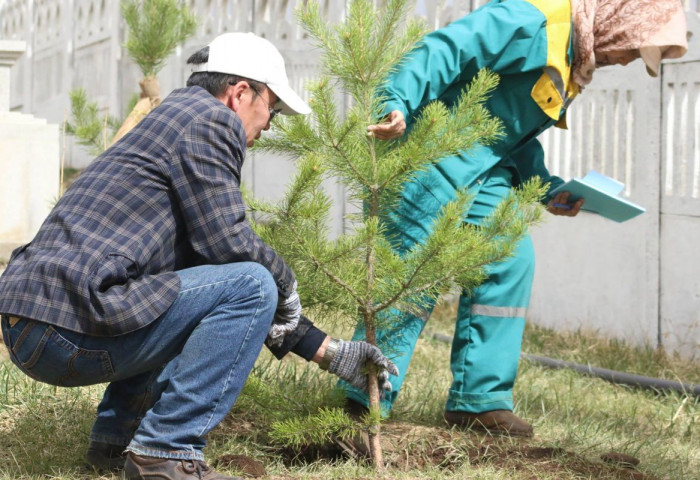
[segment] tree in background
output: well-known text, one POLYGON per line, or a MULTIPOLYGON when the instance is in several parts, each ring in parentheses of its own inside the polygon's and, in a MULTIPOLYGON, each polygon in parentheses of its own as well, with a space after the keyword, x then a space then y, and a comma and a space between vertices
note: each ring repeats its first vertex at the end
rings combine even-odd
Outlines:
POLYGON ((156 75, 162 69, 167 59, 178 45, 194 34, 198 22, 184 2, 176 0, 124 0, 121 5, 122 14, 128 27, 126 47, 127 52, 141 70, 143 77, 139 82, 141 90, 140 99, 130 112, 125 121, 112 140, 112 144, 117 141, 137 124, 146 115, 160 103, 160 86, 156 75))
POLYGON ((121 5, 121 11, 127 25, 127 40, 124 46, 128 54, 141 70, 143 77, 139 82, 141 92, 139 98, 130 102, 127 109, 130 113, 122 123, 107 114, 101 113, 97 103, 89 101, 84 89, 78 89, 70 92, 71 106, 71 121, 66 123, 66 131, 78 138, 78 143, 89 147, 92 154, 99 154, 129 131, 160 102, 160 88, 157 75, 177 46, 194 34, 197 24, 195 16, 184 3, 178 0, 125 0, 121 5))
POLYGON ((119 127, 121 123, 118 119, 112 116, 107 113, 103 113, 97 103, 89 100, 86 92, 82 87, 69 92, 69 96, 71 104, 71 121, 66 123, 66 133, 70 134, 76 137, 78 144, 87 147, 91 155, 100 155, 109 145, 112 137, 119 127))
MULTIPOLYGON (((257 141, 257 149, 296 158, 298 171, 283 199, 277 204, 253 200, 248 203, 259 216, 254 228, 293 266, 298 278, 303 304, 316 320, 363 321, 368 343, 376 344, 376 326, 391 326, 396 317, 391 311, 420 309, 428 299, 477 286, 485 277, 484 266, 507 257, 530 225, 539 220, 542 210, 537 202, 544 192, 539 182, 530 182, 507 198, 479 228, 462 222, 472 198, 465 190, 443 207, 427 240, 400 255, 395 248, 383 222, 398 203, 405 185, 440 159, 479 143, 486 144, 499 137, 500 125, 482 105, 498 80, 494 74, 482 71, 451 109, 436 101, 425 107, 408 135, 398 141, 384 142, 367 135, 367 126, 382 121, 382 98, 377 94, 392 70, 424 34, 424 28, 409 16, 414 3, 407 0, 386 0, 378 10, 370 0, 351 0, 345 21, 332 26, 323 19, 317 2, 310 1, 297 12, 302 24, 320 49, 323 61, 323 77, 310 87, 312 115, 280 118, 274 125, 274 134, 257 141), (330 200, 321 184, 328 179, 339 181, 347 188, 349 200, 361 208, 362 213, 351 218, 352 231, 331 240, 329 233, 330 200), (351 107, 341 119, 335 101, 338 88, 350 97, 351 107)), ((333 436, 333 426, 326 410, 310 421, 294 419, 274 425, 274 436, 296 446, 303 443, 303 438, 333 436)), ((379 392, 374 371, 369 371, 370 413, 365 420, 373 462, 378 469, 383 468, 380 434, 379 392)))

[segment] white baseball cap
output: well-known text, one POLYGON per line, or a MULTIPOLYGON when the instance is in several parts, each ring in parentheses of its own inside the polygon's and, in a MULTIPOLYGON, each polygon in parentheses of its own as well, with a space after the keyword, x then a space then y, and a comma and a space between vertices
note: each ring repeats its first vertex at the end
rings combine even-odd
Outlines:
POLYGON ((275 46, 269 41, 252 33, 232 32, 217 36, 209 45, 208 63, 193 65, 192 72, 216 72, 240 76, 263 83, 276 94, 281 113, 286 115, 307 114, 311 112, 309 105, 295 92, 290 88, 283 57, 275 46))

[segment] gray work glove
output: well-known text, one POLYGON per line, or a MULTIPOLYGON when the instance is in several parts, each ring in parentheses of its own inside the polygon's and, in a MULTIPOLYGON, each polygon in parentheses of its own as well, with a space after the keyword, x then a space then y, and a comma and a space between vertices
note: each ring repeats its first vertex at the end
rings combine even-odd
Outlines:
POLYGON ((296 290, 297 284, 295 280, 291 295, 286 298, 279 298, 278 304, 273 321, 267 336, 267 344, 270 346, 281 346, 284 340, 285 336, 293 331, 297 328, 302 310, 299 296, 296 290))
POLYGON ((337 342, 337 349, 327 368, 329 372, 335 374, 353 386, 367 392, 368 388, 367 373, 365 366, 368 361, 373 363, 378 369, 378 380, 380 393, 392 391, 392 386, 388 378, 390 374, 395 375, 399 374, 398 368, 384 355, 379 348, 363 341, 346 341, 333 339, 330 343, 337 342))

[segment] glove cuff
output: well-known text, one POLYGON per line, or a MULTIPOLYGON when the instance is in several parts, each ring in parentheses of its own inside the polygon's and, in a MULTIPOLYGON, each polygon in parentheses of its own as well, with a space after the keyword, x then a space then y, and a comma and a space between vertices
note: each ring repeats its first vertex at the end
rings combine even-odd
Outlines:
POLYGON ((323 357, 319 363, 319 367, 323 370, 328 370, 329 367, 336 355, 340 346, 340 340, 332 338, 327 346, 323 357))

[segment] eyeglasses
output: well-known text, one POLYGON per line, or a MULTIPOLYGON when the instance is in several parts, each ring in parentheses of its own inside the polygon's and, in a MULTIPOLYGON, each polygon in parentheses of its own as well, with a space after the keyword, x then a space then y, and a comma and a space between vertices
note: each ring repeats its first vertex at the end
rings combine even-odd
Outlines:
POLYGON ((269 121, 271 122, 281 111, 281 109, 275 109, 271 107, 268 107, 269 113, 269 121))
MULTIPOLYGON (((281 111, 281 109, 275 109, 272 107, 268 106, 269 116, 269 122, 271 122, 281 111)), ((261 94, 253 85, 249 84, 250 88, 255 92, 256 96, 260 97, 262 98, 261 94)))

